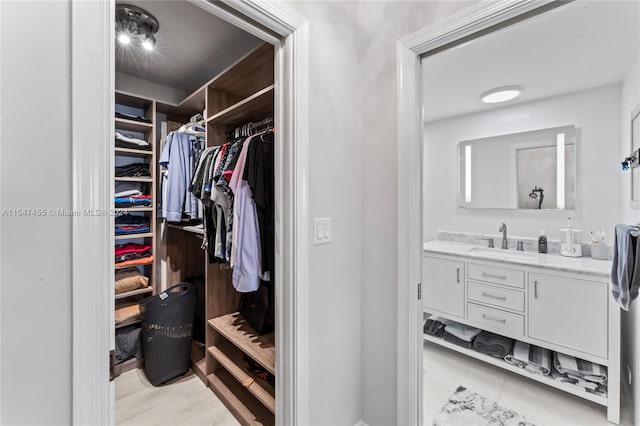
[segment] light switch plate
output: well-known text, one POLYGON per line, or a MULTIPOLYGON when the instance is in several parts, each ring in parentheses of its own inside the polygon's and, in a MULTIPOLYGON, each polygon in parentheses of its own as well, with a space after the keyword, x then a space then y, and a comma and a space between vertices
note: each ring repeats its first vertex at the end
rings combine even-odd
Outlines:
POLYGON ((325 244, 331 242, 331 218, 315 218, 314 221, 314 245, 325 244))

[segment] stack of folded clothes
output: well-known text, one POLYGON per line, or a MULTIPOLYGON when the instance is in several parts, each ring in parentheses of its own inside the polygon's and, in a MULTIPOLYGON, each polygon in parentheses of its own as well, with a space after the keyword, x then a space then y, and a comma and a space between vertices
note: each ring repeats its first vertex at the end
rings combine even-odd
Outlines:
POLYGON ((122 148, 127 148, 143 150, 151 150, 151 145, 145 140, 137 138, 133 135, 116 132, 115 135, 115 146, 122 148))
POLYGON ((136 320, 140 318, 140 311, 138 303, 130 303, 122 306, 116 307, 114 316, 116 324, 120 324, 136 320))
POLYGON ((504 357, 505 361, 510 364, 526 370, 532 373, 544 375, 549 375, 551 372, 551 352, 547 349, 528 344, 520 341, 515 341, 515 343, 511 353, 504 357))
POLYGON ((115 294, 118 294, 143 288, 148 286, 149 282, 149 278, 145 276, 135 267, 131 267, 120 270, 116 270, 115 275, 115 294))
POLYGON ((114 199, 115 207, 118 208, 147 207, 152 205, 151 196, 149 195, 135 195, 137 196, 115 197, 114 199))
POLYGON ((144 216, 138 216, 126 214, 115 217, 115 235, 135 234, 149 232, 150 230, 150 226, 149 219, 144 216))
POLYGON ((126 165, 115 167, 115 177, 150 177, 149 164, 143 163, 131 163, 126 165))
POLYGON ((116 118, 126 119, 129 120, 147 123, 152 123, 151 119, 142 116, 138 116, 119 112, 115 113, 116 118))
POLYGON ((556 352, 553 358, 553 371, 552 375, 555 379, 565 383, 569 383, 584 389, 587 392, 600 395, 606 395, 607 391, 606 382, 607 384, 607 368, 598 364, 556 352))
POLYGON ((153 257, 151 253, 151 245, 147 244, 127 243, 127 244, 115 246, 115 266, 118 267, 133 266, 142 264, 146 264, 152 261, 153 257))
POLYGON ((440 318, 433 316, 426 321, 423 327, 423 333, 431 335, 437 337, 443 337, 445 329, 445 324, 438 319, 440 318))
POLYGON ((121 197, 138 196, 143 195, 142 188, 143 190, 143 184, 138 182, 119 181, 115 183, 115 192, 114 197, 121 197))
POLYGON ((448 323, 445 327, 443 336, 444 340, 457 345, 467 348, 471 348, 473 339, 482 331, 479 329, 464 325, 455 323, 448 323))
POLYGON ((473 349, 479 352, 498 358, 503 358, 510 353, 514 343, 514 340, 509 338, 485 331, 481 331, 475 338, 473 342, 473 349))

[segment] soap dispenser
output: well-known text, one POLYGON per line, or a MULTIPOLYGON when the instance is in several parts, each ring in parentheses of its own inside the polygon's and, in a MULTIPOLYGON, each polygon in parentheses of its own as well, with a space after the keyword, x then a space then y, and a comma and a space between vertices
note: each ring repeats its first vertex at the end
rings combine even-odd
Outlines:
POLYGON ((573 229, 571 225, 571 219, 569 216, 568 223, 568 227, 560 230, 565 233, 565 242, 561 243, 561 248, 560 253, 562 256, 573 257, 582 257, 582 245, 580 241, 580 235, 582 231, 578 229, 573 229))
POLYGON ((546 232, 545 230, 540 230, 540 231, 538 239, 538 252, 541 253, 547 253, 548 251, 548 243, 547 239, 546 232))

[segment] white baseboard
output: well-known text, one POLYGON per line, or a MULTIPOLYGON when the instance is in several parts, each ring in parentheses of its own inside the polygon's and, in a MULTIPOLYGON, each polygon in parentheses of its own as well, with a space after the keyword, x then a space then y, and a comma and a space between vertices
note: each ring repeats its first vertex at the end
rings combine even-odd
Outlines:
POLYGON ((362 420, 360 420, 353 426, 370 426, 362 420))

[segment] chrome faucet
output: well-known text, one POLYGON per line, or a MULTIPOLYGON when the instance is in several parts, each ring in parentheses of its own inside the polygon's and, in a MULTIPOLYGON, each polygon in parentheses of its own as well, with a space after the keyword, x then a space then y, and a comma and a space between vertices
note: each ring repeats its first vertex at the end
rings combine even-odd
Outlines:
POLYGON ((501 231, 503 235, 502 238, 502 244, 501 248, 504 249, 508 249, 507 231, 507 227, 505 223, 504 222, 500 224, 499 231, 500 233, 501 231))

